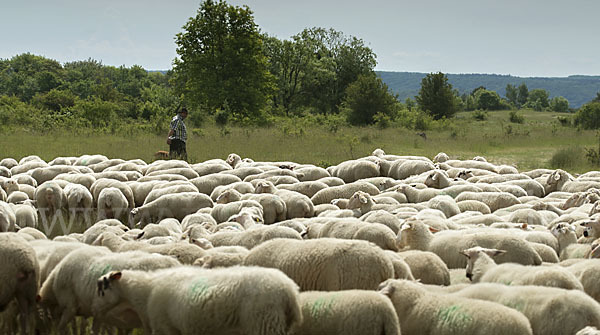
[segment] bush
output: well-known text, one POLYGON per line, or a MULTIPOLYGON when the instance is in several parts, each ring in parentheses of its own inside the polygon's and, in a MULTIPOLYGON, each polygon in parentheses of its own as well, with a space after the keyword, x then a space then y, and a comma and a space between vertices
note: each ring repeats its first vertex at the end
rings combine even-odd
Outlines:
POLYGON ((586 129, 596 129, 600 128, 600 102, 593 102, 585 105, 580 108, 576 113, 574 123, 579 127, 586 129))
POLYGON ((516 111, 510 111, 509 116, 509 121, 513 123, 517 123, 521 124, 524 123, 524 117, 516 111))
POLYGON ((561 96, 557 96, 552 99, 550 103, 550 107, 552 111, 561 113, 565 113, 569 112, 569 103, 567 99, 561 96))
POLYGON ((580 147, 570 147, 561 149, 554 153, 549 163, 550 167, 554 169, 558 168, 565 169, 571 169, 579 165, 582 165, 584 161, 584 150, 580 147))
POLYGON ((473 112, 472 117, 476 120, 480 121, 484 121, 487 120, 488 116, 488 113, 482 110, 477 110, 473 112))
POLYGON ((561 126, 570 126, 571 124, 571 118, 566 116, 558 116, 557 119, 561 126))

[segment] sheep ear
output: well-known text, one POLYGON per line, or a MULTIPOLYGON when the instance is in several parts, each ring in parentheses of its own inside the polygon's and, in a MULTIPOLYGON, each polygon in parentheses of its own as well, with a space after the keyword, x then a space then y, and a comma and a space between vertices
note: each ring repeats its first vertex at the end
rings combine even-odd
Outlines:
POLYGON ((560 175, 561 174, 557 173, 554 175, 554 178, 557 182, 560 178, 560 175))
POLYGON ((489 255, 493 257, 496 256, 501 255, 507 252, 505 251, 507 250, 503 250, 494 249, 490 250, 489 255))
POLYGON ((521 225, 521 229, 526 230, 528 228, 528 224, 526 223, 524 223, 521 225))
POLYGON ((432 180, 435 181, 437 180, 437 174, 434 173, 432 176, 432 180))
POLYGON ((379 290, 379 293, 389 297, 394 293, 395 289, 390 283, 385 283, 383 287, 379 290))
POLYGON ((122 275, 122 272, 120 271, 114 271, 110 273, 109 276, 110 281, 118 280, 121 279, 122 275))
POLYGON ((430 232, 435 233, 439 232, 439 229, 429 226, 428 228, 430 232))
POLYGON ((136 240, 138 240, 142 238, 144 236, 145 232, 142 232, 140 233, 136 236, 136 240))
POLYGON ((463 250, 464 251, 459 251, 459 255, 460 254, 468 258, 470 258, 470 255, 463 250))
POLYGON ((568 228, 568 230, 569 230, 573 232, 577 231, 576 230, 576 228, 572 225, 571 224, 568 228))

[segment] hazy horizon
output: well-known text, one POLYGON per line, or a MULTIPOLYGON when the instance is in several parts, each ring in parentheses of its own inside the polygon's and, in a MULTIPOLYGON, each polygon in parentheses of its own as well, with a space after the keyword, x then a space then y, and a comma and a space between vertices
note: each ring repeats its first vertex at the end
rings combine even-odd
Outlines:
MULTIPOLYGON (((255 20, 261 31, 282 39, 288 39, 306 28, 315 27, 331 28, 364 40, 377 56, 377 71, 428 73, 439 71, 450 74, 491 74, 521 77, 566 77, 574 75, 600 76, 600 45, 597 34, 600 30, 600 21, 595 17, 600 10, 600 0, 576 0, 569 2, 554 0, 517 1, 509 0, 498 2, 475 0, 452 2, 441 0, 405 1, 372 0, 367 8, 362 1, 351 0, 343 2, 307 0, 301 3, 281 0, 230 0, 231 5, 248 5, 254 13, 255 20)), ((190 17, 194 17, 200 6, 200 0, 176 0, 168 3, 160 0, 107 0, 100 2, 84 0, 22 0, 3 4, 3 10, 0 14, 1 43, 0 58, 7 59, 27 52, 53 59, 61 63, 91 58, 111 66, 128 66, 139 65, 148 70, 169 70, 176 55, 175 36, 190 17)))

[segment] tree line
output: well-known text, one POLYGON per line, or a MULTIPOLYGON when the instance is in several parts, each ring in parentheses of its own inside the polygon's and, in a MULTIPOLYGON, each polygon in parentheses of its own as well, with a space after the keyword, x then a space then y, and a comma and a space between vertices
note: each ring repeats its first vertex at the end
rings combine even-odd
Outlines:
MULTIPOLYGON (((448 82, 447 76, 442 72, 428 74, 422 81, 418 95, 402 102, 375 73, 376 55, 363 40, 332 29, 317 27, 305 29, 288 39, 280 39, 260 31, 248 6, 232 6, 225 1, 204 0, 195 16, 189 18, 175 38, 178 56, 173 62, 173 68, 165 73, 145 71, 141 66, 123 67, 106 66, 92 59, 62 64, 56 61, 27 53, 0 61, 0 125, 33 125, 42 129, 52 126, 71 125, 77 127, 108 127, 117 122, 138 122, 157 126, 164 124, 178 107, 184 105, 191 109, 190 120, 197 127, 207 118, 214 118, 218 124, 266 124, 270 118, 312 115, 336 115, 352 125, 367 125, 375 123, 388 123, 409 114, 418 119, 421 114, 434 119, 451 118, 459 111, 528 108, 541 111, 571 112, 568 102, 564 97, 549 98, 548 91, 541 89, 529 90, 525 84, 517 86, 507 85, 505 98, 493 91, 480 86, 468 94, 460 95, 448 82)), ((590 102, 591 115, 595 115, 595 102, 590 102)))

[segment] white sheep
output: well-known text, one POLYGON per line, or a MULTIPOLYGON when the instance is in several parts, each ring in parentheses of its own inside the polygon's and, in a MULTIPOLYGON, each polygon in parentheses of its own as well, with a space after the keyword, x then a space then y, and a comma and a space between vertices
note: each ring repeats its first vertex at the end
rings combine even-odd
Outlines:
POLYGON ((565 267, 565 269, 572 273, 581 283, 584 291, 591 297, 600 303, 600 286, 597 279, 600 272, 600 259, 587 259, 585 260, 580 260, 575 263, 565 267))
MULTIPOLYGON (((115 253, 107 252, 105 248, 81 248, 72 251, 54 268, 40 290, 40 302, 43 306, 57 311, 61 315, 58 327, 62 330, 77 315, 92 317, 92 304, 93 298, 96 294, 97 278, 113 270, 131 269, 152 270, 170 267, 179 266, 179 262, 168 256, 159 255, 136 251, 121 253, 115 253)), ((108 313, 104 315, 94 315, 94 325, 98 326, 96 320, 100 321, 109 320, 114 317, 108 313)))
POLYGON ((38 186, 34 195, 38 210, 42 216, 42 220, 54 217, 54 215, 61 211, 67 204, 66 196, 63 190, 56 181, 48 181, 38 186))
POLYGON ((496 264, 492 257, 505 253, 506 251, 502 250, 478 247, 472 247, 461 252, 468 260, 466 268, 466 276, 475 283, 482 282, 494 282, 509 285, 534 285, 572 289, 583 290, 583 286, 576 277, 564 268, 557 266, 545 266, 535 267, 512 263, 496 264))
POLYGON ((10 232, 15 231, 16 223, 16 216, 11 206, 7 202, 0 201, 0 232, 10 232))
POLYGON ((13 205, 12 208, 15 215, 15 224, 22 228, 29 227, 34 228, 38 228, 38 218, 37 211, 34 205, 30 202, 26 202, 22 204, 13 205))
POLYGON ((415 334, 435 334, 439 335, 454 334, 496 334, 500 335, 511 334, 532 334, 530 322, 524 315, 515 310, 496 303, 485 301, 429 292, 420 284, 412 281, 391 279, 384 282, 379 286, 379 292, 389 297, 393 304, 399 318, 402 334, 410 335, 415 334))
POLYGON ((120 189, 113 187, 108 187, 101 190, 99 194, 97 202, 98 204, 98 220, 113 218, 120 219, 124 214, 128 214, 128 209, 129 205, 127 199, 123 194, 120 189))
POLYGON ((253 267, 241 267, 217 269, 204 269, 197 267, 182 267, 175 269, 169 269, 152 272, 134 271, 114 271, 98 278, 98 294, 92 302, 95 315, 101 315, 117 307, 120 303, 127 302, 140 318, 146 334, 168 334, 175 333, 189 335, 193 334, 244 333, 271 335, 286 335, 291 328, 303 320, 298 300, 298 286, 278 270, 253 267))
POLYGON ((333 334, 358 335, 400 335, 400 327, 394 307, 389 299, 383 295, 373 291, 357 290, 348 290, 336 292, 320 292, 316 291, 300 293, 299 297, 304 322, 293 327, 289 334, 294 335, 310 335, 333 334))
POLYGON ((277 195, 269 193, 263 193, 261 194, 246 194, 242 196, 242 200, 253 200, 258 202, 263 208, 263 212, 264 224, 271 224, 285 220, 287 215, 287 207, 285 202, 282 198, 277 195))
POLYGON ((366 241, 350 240, 342 240, 325 238, 314 240, 304 240, 276 239, 265 242, 252 249, 244 261, 244 265, 254 265, 277 268, 281 270, 298 284, 303 291, 310 290, 331 291, 351 289, 375 289, 379 283, 386 279, 394 277, 394 270, 392 262, 385 255, 383 250, 366 241))
POLYGON ((340 178, 346 183, 351 183, 361 179, 372 177, 376 177, 380 175, 380 164, 365 160, 351 160, 342 162, 338 165, 327 168, 327 171, 330 172, 331 176, 340 178))
POLYGON ((20 316, 20 322, 22 333, 29 334, 28 321, 32 316, 35 310, 36 299, 39 283, 39 265, 35 255, 35 251, 28 245, 27 241, 17 234, 7 233, 0 233, 0 261, 2 265, 0 292, 0 312, 5 310, 12 300, 16 300, 20 316))
POLYGON ((451 284, 450 272, 447 266, 440 257, 432 252, 417 250, 408 250, 406 251, 398 252, 397 255, 403 259, 409 267, 414 278, 424 284, 441 285, 447 286, 451 284))
POLYGON ((156 185, 148 194, 145 199, 143 205, 153 201, 157 199, 161 196, 167 194, 173 194, 185 192, 198 192, 198 188, 194 185, 190 183, 183 183, 179 184, 179 183, 175 184, 175 182, 169 182, 165 184, 156 185))
POLYGON ((215 220, 218 223, 226 222, 232 216, 239 213, 242 208, 249 207, 255 207, 259 209, 260 214, 261 218, 263 213, 263 208, 261 204, 256 201, 252 200, 241 200, 223 204, 216 203, 211 211, 211 215, 215 220))
POLYGON ((490 209, 492 213, 498 209, 508 207, 517 204, 522 203, 515 196, 509 193, 503 192, 463 192, 455 198, 456 203, 465 200, 477 200, 482 202, 486 204, 490 209))
POLYGON ((354 193, 358 191, 362 191, 367 193, 371 195, 376 195, 380 193, 379 189, 371 183, 360 181, 356 182, 337 186, 331 186, 319 191, 310 198, 314 205, 325 204, 330 202, 335 199, 349 199, 354 193))
POLYGON ((432 234, 431 230, 435 230, 428 226, 421 219, 412 218, 405 221, 397 238, 399 248, 403 248, 430 251, 434 252, 446 263, 449 268, 464 268, 467 264, 466 258, 461 256, 460 252, 474 245, 478 245, 483 247, 510 250, 510 252, 502 255, 498 258, 498 263, 511 262, 527 265, 540 265, 542 262, 541 258, 528 242, 521 238, 512 234, 494 231, 474 230, 472 232, 458 231, 446 231, 432 234))
POLYGON ((280 226, 271 226, 257 225, 249 229, 242 231, 219 231, 206 237, 215 247, 230 246, 239 246, 251 249, 267 241, 275 239, 285 239, 290 241, 295 240, 302 240, 302 237, 299 232, 291 228, 280 226))
POLYGON ((451 295, 495 302, 517 310, 522 313, 529 319, 534 334, 555 335, 574 334, 579 330, 587 326, 593 326, 600 327, 600 305, 584 293, 576 290, 567 290, 553 287, 531 286, 509 286, 492 283, 482 283, 467 286, 451 295))
POLYGON ((83 185, 72 183, 64 187, 64 191, 67 198, 67 205, 70 215, 76 219, 74 220, 80 220, 89 221, 93 206, 93 197, 89 190, 83 185))
POLYGON ((194 192, 183 192, 185 193, 167 194, 143 206, 134 208, 131 212, 134 222, 138 222, 143 226, 148 223, 153 222, 157 222, 164 218, 172 217, 181 221, 186 215, 191 214, 202 208, 213 208, 213 202, 206 194, 194 192))
POLYGON ((395 242, 395 236, 392 230, 386 226, 381 224, 365 222, 354 218, 332 218, 331 220, 319 228, 318 238, 327 238, 325 237, 342 239, 363 240, 371 242, 383 249, 397 251, 398 249, 395 242))
POLYGON ((268 181, 264 181, 257 184, 254 193, 270 193, 279 196, 286 204, 286 219, 299 218, 314 217, 314 205, 310 198, 298 192, 281 189, 277 189, 274 184, 268 181))
POLYGON ((317 181, 305 181, 292 184, 286 184, 278 185, 278 189, 284 189, 298 192, 305 195, 310 198, 319 191, 330 186, 320 181, 316 180, 317 181))
POLYGON ((0 161, 0 166, 2 166, 10 169, 11 168, 20 164, 13 158, 5 158, 1 160, 0 161))
POLYGON ((225 162, 225 161, 221 159, 216 160, 206 161, 201 163, 193 164, 192 163, 191 167, 199 176, 203 176, 215 173, 218 173, 222 171, 230 170, 233 168, 225 162))

